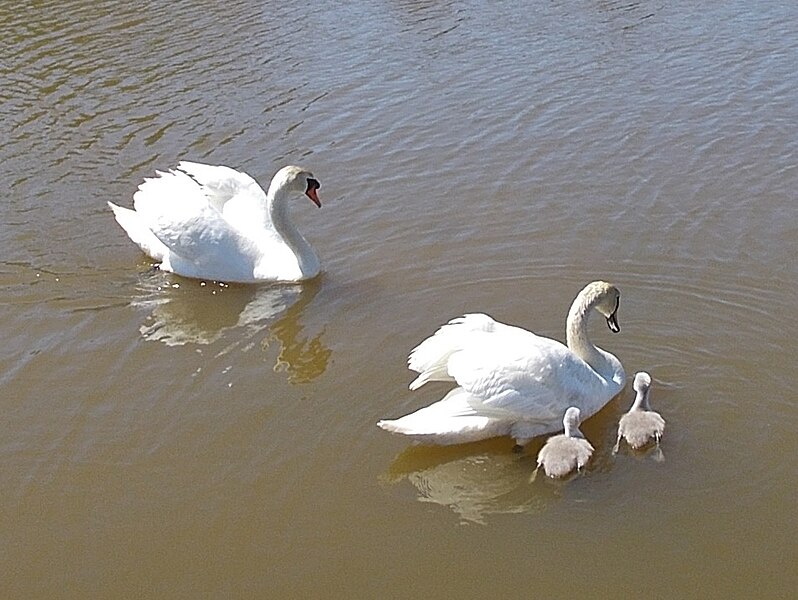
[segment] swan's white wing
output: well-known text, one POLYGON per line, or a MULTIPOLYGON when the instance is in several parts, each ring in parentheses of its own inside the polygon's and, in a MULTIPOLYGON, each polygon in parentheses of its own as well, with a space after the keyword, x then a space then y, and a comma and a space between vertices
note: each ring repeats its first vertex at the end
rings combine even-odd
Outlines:
POLYGON ((579 393, 584 367, 590 368, 561 343, 526 332, 526 337, 514 332, 512 336, 484 336, 484 339, 453 355, 449 360, 449 373, 459 385, 473 396, 479 398, 485 406, 540 421, 561 420, 563 412, 569 405, 578 404, 579 393))
POLYGON ((532 333, 517 327, 512 327, 496 321, 488 315, 479 313, 471 313, 451 320, 437 330, 435 334, 426 339, 410 352, 408 359, 408 368, 421 374, 409 386, 413 391, 428 381, 448 381, 452 380, 448 365, 449 358, 455 353, 480 344, 484 334, 500 335, 508 340, 517 338, 524 339, 528 336, 538 337, 532 333))
POLYGON ((292 261, 292 255, 285 252, 286 248, 283 238, 275 229, 270 217, 267 213, 267 195, 255 179, 247 174, 225 166, 218 166, 182 161, 177 165, 179 170, 186 173, 199 184, 202 193, 211 207, 220 212, 232 229, 249 238, 257 241, 262 255, 267 255, 272 252, 276 254, 270 261, 275 263, 285 260, 292 261))
POLYGON ((185 275, 234 280, 251 275, 258 256, 254 243, 239 233, 209 202, 200 184, 188 175, 180 171, 174 171, 167 173, 158 173, 159 177, 146 179, 134 196, 135 209, 154 236, 168 248, 171 254, 165 267, 185 275))
POLYGON ((177 165, 177 169, 187 174, 198 183, 209 204, 220 212, 224 212, 224 205, 230 200, 241 194, 248 195, 253 195, 257 197, 258 202, 265 205, 265 192, 253 178, 247 174, 225 166, 218 165, 208 165, 186 161, 182 161, 177 165))
POLYGON ((506 325, 496 321, 488 315, 480 313, 470 313, 453 319, 441 327, 431 336, 423 341, 411 351, 408 360, 408 367, 417 372, 423 372, 433 364, 441 361, 442 357, 467 346, 472 335, 476 333, 501 333, 513 331, 524 333, 529 333, 522 329, 506 325))
POLYGON ((112 210, 116 220, 125 231, 133 242, 137 244, 143 252, 152 258, 158 261, 162 261, 169 255, 169 250, 153 233, 141 217, 136 211, 116 205, 108 201, 108 205, 112 210))

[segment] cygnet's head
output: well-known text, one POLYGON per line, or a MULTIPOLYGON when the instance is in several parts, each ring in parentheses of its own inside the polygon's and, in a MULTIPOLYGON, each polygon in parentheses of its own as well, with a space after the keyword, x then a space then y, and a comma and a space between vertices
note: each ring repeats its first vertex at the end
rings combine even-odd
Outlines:
POLYGON ((647 373, 643 371, 636 373, 633 383, 633 388, 636 392, 636 396, 633 403, 632 410, 639 410, 650 411, 649 394, 651 383, 651 376, 647 373))
POLYGON ((651 385, 651 376, 646 372, 641 371, 641 372, 636 373, 633 383, 633 388, 636 392, 641 393, 647 392, 651 385))
POLYGON ((273 194, 278 191, 293 192, 301 192, 308 196, 314 203, 318 207, 322 207, 316 191, 321 187, 319 181, 315 178, 311 172, 298 166, 289 165, 279 170, 272 179, 269 192, 273 194))
POLYGON ((617 320, 617 313, 619 305, 620 293, 618 289, 612 284, 602 281, 596 281, 589 284, 584 291, 595 298, 594 308, 606 318, 609 329, 615 333, 621 332, 617 320))

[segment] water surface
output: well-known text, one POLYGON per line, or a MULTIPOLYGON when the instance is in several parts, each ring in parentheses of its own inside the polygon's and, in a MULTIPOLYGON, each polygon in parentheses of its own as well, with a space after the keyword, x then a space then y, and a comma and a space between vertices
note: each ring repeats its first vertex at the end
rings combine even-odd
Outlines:
POLYGON ((796 414, 794 398, 798 133, 796 8, 789 3, 503 2, 205 3, 68 1, 0 6, 0 120, 2 124, 0 230, 3 346, 0 350, 0 591, 3 598, 400 597, 638 596, 667 590, 675 597, 787 597, 796 587, 796 414), (420 447, 375 428, 377 419, 399 416, 444 396, 448 386, 435 383, 411 394, 405 362, 408 351, 450 318, 475 310, 562 340, 568 304, 585 283, 601 277, 621 288, 620 336, 594 321, 593 339, 620 357, 629 374, 644 368, 654 377, 652 403, 668 421, 660 463, 652 452, 611 454, 618 419, 632 401, 631 387, 582 427, 597 450, 587 473, 568 482, 529 481, 540 439, 516 455, 508 438, 448 448, 420 447), (323 259, 323 276, 300 286, 245 286, 193 281, 158 272, 117 227, 105 201, 128 204, 141 179, 184 159, 234 166, 264 183, 287 162, 305 164, 321 179, 323 209, 297 204, 292 213, 323 259))

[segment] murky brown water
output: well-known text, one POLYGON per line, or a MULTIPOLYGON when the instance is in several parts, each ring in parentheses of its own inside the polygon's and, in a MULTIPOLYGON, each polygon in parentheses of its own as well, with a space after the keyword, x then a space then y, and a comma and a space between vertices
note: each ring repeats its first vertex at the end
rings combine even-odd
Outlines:
POLYGON ((560 597, 789 597, 796 588, 798 412, 795 406, 798 190, 798 7, 786 2, 502 2, 133 3, 72 1, 0 4, 1 221, 0 478, 0 594, 3 598, 560 597), (374 427, 378 418, 398 416, 443 396, 442 383, 409 393, 406 353, 447 319, 474 310, 562 339, 565 313, 582 284, 607 278, 621 288, 620 336, 594 323, 594 339, 623 359, 627 372, 648 369, 655 378, 652 402, 668 421, 661 463, 651 453, 611 455, 617 420, 632 400, 630 389, 582 427, 598 451, 585 476, 563 483, 529 479, 541 439, 514 455, 509 438, 445 449, 417 447, 374 427), (323 210, 296 207, 295 217, 322 257, 325 273, 310 285, 277 287, 205 285, 154 271, 113 221, 106 200, 127 204, 141 179, 184 158, 242 168, 266 184, 276 168, 292 161, 310 166, 322 182, 323 210))

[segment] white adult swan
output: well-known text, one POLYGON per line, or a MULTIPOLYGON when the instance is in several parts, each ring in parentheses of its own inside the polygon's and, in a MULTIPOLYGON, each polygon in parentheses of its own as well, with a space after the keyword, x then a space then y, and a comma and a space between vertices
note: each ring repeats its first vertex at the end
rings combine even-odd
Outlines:
POLYGON ((658 444, 665 427, 665 421, 659 413, 652 411, 649 402, 649 398, 651 382, 651 376, 647 373, 643 371, 636 373, 633 384, 636 396, 632 406, 628 412, 623 415, 619 421, 618 436, 613 452, 617 453, 622 437, 634 449, 642 448, 652 439, 658 444))
POLYGON ((560 430, 564 412, 570 405, 579 408, 585 419, 597 412, 622 389, 625 383, 625 373, 619 360, 611 354, 596 347, 588 340, 587 327, 590 312, 594 308, 605 317, 611 331, 620 332, 616 317, 620 295, 618 289, 608 283, 598 281, 589 284, 578 294, 571 307, 566 322, 567 347, 559 342, 519 328, 502 324, 483 314, 469 314, 451 321, 413 350, 408 359, 409 368, 420 374, 409 386, 412 391, 428 381, 455 381, 459 385, 438 402, 398 419, 378 421, 378 426, 388 431, 406 435, 423 442, 437 444, 454 444, 510 434, 520 446, 539 435, 560 430))
POLYGON ((563 420, 564 433, 550 437, 539 452, 537 459, 537 466, 533 475, 533 480, 538 469, 542 466, 546 475, 553 478, 563 477, 574 470, 581 470, 588 462, 595 450, 579 429, 580 419, 580 410, 575 407, 570 407, 566 410, 563 420))
POLYGON ((157 172, 157 177, 145 179, 134 195, 134 211, 109 203, 117 221, 132 239, 147 255, 160 262, 160 269, 188 277, 229 282, 298 281, 314 277, 320 272, 320 262, 315 252, 288 217, 287 205, 292 196, 303 192, 320 208, 317 192, 320 185, 310 172, 297 166, 285 166, 275 174, 266 193, 251 176, 225 166, 214 166, 182 161, 170 172, 157 172))

